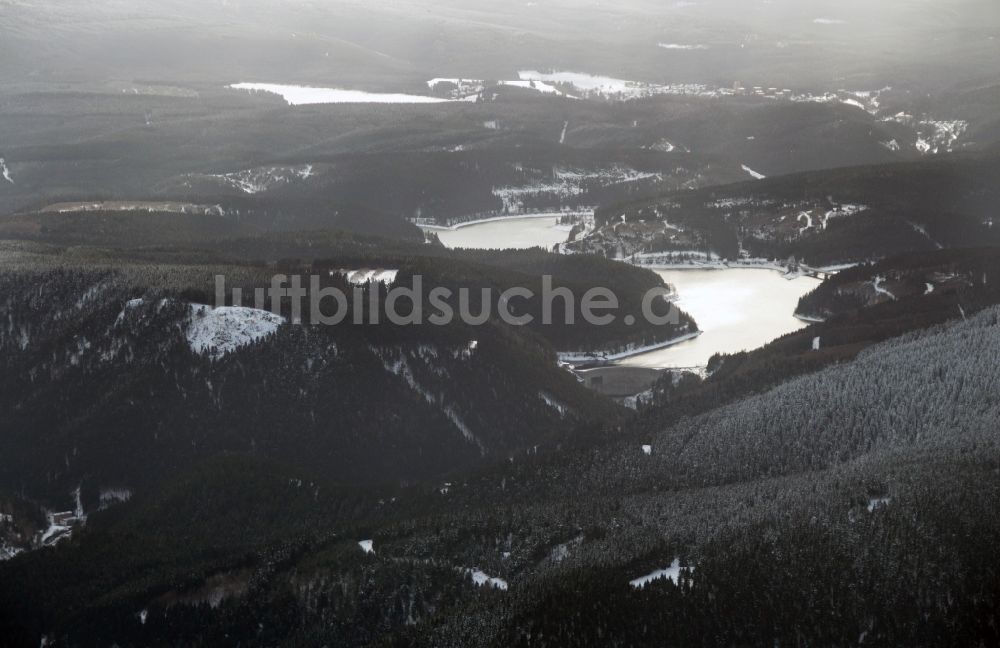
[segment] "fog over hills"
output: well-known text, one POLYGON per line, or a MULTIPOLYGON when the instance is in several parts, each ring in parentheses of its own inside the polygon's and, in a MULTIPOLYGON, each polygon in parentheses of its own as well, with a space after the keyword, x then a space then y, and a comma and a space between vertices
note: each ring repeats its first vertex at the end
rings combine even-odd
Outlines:
POLYGON ((424 76, 502 78, 519 69, 561 68, 652 82, 746 83, 831 89, 846 82, 874 89, 902 81, 940 90, 960 82, 996 82, 996 72, 986 64, 998 54, 998 7, 988 0, 849 2, 776 0, 772 2, 725 0, 665 3, 652 0, 609 3, 541 0, 534 2, 443 1, 366 3, 335 0, 116 2, 102 0, 84 5, 56 0, 25 2, 14 0, 3 4, 4 69, 8 77, 66 79, 75 72, 88 76, 128 70, 132 76, 200 80, 255 74, 258 78, 300 82, 350 82, 368 87, 422 80, 424 76))

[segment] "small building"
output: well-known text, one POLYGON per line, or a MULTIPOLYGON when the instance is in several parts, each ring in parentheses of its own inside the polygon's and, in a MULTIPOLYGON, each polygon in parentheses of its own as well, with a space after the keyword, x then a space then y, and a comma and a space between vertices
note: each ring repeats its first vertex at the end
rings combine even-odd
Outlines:
POLYGON ((66 511, 64 512, 56 512, 51 515, 52 524, 58 526, 70 526, 76 519, 74 511, 66 511))

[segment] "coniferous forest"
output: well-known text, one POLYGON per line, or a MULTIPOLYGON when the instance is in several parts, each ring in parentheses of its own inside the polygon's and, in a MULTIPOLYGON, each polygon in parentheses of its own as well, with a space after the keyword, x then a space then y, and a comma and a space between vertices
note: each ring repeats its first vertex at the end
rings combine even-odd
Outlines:
POLYGON ((503 3, 474 0, 379 3, 326 0, 0 2, 0 647, 329 647, 1000 646, 1000 71, 996 66, 1000 16, 995 0, 853 3, 813 0, 588 3, 575 0, 503 3))

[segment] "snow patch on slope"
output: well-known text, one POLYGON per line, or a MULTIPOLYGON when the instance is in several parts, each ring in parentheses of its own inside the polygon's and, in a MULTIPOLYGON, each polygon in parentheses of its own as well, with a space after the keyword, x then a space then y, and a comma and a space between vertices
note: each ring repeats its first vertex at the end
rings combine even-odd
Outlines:
POLYGON ((465 422, 461 418, 457 411, 452 406, 448 406, 443 409, 445 414, 468 442, 474 444, 479 448, 482 455, 486 456, 486 447, 475 435, 465 422))
POLYGON ((3 179, 10 183, 10 184, 14 184, 14 181, 12 177, 9 169, 6 164, 6 160, 0 156, 0 174, 2 174, 3 179))
POLYGON ((670 50, 692 51, 697 50, 705 50, 709 49, 707 45, 701 44, 688 44, 668 43, 658 42, 658 47, 663 49, 670 50))
POLYGON ((189 346, 195 353, 219 358, 239 348, 246 346, 275 333, 284 322, 284 318, 264 310, 242 307, 221 307, 213 309, 203 305, 191 304, 189 324, 186 335, 189 346))
POLYGON ((105 488, 100 491, 99 510, 103 510, 120 503, 128 502, 132 496, 132 491, 128 488, 105 488))
POLYGON ((491 589, 508 590, 508 583, 506 580, 496 577, 492 577, 480 570, 467 570, 471 577, 473 582, 477 586, 485 586, 491 589))
POLYGON ((297 180, 307 180, 315 175, 313 166, 308 164, 303 166, 289 167, 265 167, 242 170, 225 174, 214 174, 207 177, 246 194, 253 195, 265 192, 278 186, 285 185, 297 180))
POLYGON ((539 397, 550 407, 558 412, 561 417, 564 417, 573 411, 569 407, 554 398, 545 392, 539 392, 539 397))
POLYGON ((871 498, 868 503, 867 508, 868 512, 873 512, 877 508, 883 507, 888 505, 891 501, 891 497, 877 497, 875 498, 871 498))
POLYGON ((643 576, 637 578, 630 581, 630 586, 635 589, 642 589, 647 585, 657 580, 665 579, 672 581, 675 585, 678 584, 681 569, 679 559, 674 559, 671 565, 667 568, 655 570, 643 576))

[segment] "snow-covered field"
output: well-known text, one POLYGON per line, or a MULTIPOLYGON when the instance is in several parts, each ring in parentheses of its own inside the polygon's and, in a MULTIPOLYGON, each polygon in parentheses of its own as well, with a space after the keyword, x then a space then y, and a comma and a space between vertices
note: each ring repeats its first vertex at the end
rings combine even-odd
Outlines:
POLYGON ((263 83, 238 83, 227 86, 232 89, 254 92, 266 92, 282 96, 290 106, 321 104, 364 103, 399 104, 420 104, 445 103, 452 100, 437 97, 396 93, 374 93, 365 91, 263 83))
POLYGON ((535 70, 523 70, 518 73, 520 80, 539 82, 571 87, 579 94, 587 97, 633 99, 659 95, 678 95, 719 96, 726 93, 703 84, 655 84, 577 72, 560 71, 550 72, 542 72, 535 70))
POLYGON ((572 99, 576 98, 561 91, 554 86, 546 83, 529 80, 508 80, 498 82, 498 85, 533 90, 543 94, 550 94, 558 96, 568 97, 572 99))

